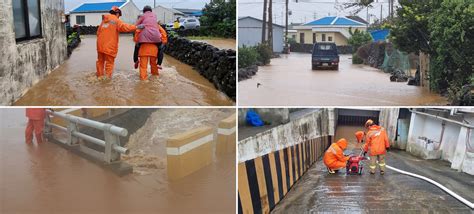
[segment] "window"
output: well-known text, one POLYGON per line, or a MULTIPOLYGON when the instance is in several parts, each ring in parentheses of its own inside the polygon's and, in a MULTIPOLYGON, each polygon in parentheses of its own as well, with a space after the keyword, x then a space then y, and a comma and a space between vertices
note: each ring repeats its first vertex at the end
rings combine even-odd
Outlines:
POLYGON ((296 42, 296 35, 292 35, 292 40, 293 38, 296 42))
POLYGON ((41 37, 41 21, 40 4, 40 0, 12 0, 13 5, 14 25, 14 29, 16 41, 20 41, 32 39, 41 37))
POLYGON ((322 34, 322 41, 325 42, 326 40, 326 34, 322 34))
POLYGON ((328 41, 332 41, 332 36, 328 36, 328 41))
POLYGON ((313 33, 313 44, 316 43, 316 33, 313 33))
POLYGON ((304 44, 304 40, 305 42, 304 37, 304 33, 300 33, 300 44, 304 44))
POLYGON ((76 24, 79 25, 85 25, 85 16, 83 15, 77 15, 76 18, 76 24))

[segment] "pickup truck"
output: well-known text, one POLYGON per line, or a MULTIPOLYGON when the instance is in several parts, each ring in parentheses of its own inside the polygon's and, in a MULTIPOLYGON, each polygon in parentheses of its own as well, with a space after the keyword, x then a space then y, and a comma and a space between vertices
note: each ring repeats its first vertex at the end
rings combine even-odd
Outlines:
POLYGON ((340 69, 339 68, 339 56, 337 51, 337 47, 335 43, 315 43, 313 48, 312 55, 312 70, 316 70, 320 67, 325 67, 325 66, 334 68, 336 70, 340 69))

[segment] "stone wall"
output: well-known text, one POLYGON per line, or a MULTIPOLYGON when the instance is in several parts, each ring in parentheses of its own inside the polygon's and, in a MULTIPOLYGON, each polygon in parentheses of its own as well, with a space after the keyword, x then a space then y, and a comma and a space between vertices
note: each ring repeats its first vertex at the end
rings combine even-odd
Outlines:
POLYGON ((168 45, 165 53, 187 64, 192 66, 203 76, 213 83, 217 89, 221 91, 234 100, 236 99, 236 51, 229 49, 219 49, 211 45, 201 42, 191 41, 182 37, 171 37, 169 39, 168 45))
POLYGON ((253 65, 245 68, 239 68, 238 73, 238 81, 240 81, 248 79, 255 75, 258 71, 258 67, 257 65, 253 65))
POLYGON ((51 71, 61 64, 67 57, 67 46, 65 25, 61 22, 64 11, 64 0, 43 0, 41 3, 41 16, 42 38, 33 39, 20 42, 15 41, 14 25, 12 1, 2 1, 2 5, 0 9, 0 43, 1 54, 0 61, 0 105, 11 105, 26 92, 27 89, 43 78, 51 71))

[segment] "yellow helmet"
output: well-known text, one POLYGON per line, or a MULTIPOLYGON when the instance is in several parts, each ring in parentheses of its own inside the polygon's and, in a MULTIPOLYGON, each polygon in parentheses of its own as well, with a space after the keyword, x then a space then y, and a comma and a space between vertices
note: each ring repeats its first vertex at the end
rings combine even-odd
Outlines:
POLYGON ((367 128, 373 125, 374 124, 373 120, 369 119, 368 119, 365 124, 366 129, 367 128))

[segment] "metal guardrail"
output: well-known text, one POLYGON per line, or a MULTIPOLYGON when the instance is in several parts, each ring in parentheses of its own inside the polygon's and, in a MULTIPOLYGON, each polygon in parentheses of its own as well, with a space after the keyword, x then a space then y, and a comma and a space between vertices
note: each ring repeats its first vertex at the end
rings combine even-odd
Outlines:
MULTIPOLYGON (((68 124, 67 127, 60 126, 51 122, 50 117, 47 117, 46 122, 45 132, 51 133, 53 127, 54 128, 66 132, 68 135, 66 142, 60 142, 69 146, 83 146, 79 144, 79 139, 96 144, 105 148, 105 152, 101 153, 103 161, 107 163, 119 162, 121 154, 129 154, 129 149, 120 146, 120 136, 124 137, 128 135, 128 131, 126 129, 109 124, 104 123, 59 112, 54 112, 50 110, 47 110, 48 116, 58 117, 65 120, 68 124), (105 138, 104 140, 96 138, 80 132, 78 128, 78 125, 89 127, 103 131, 105 138)), ((83 152, 92 153, 89 149, 84 149, 83 152)))

